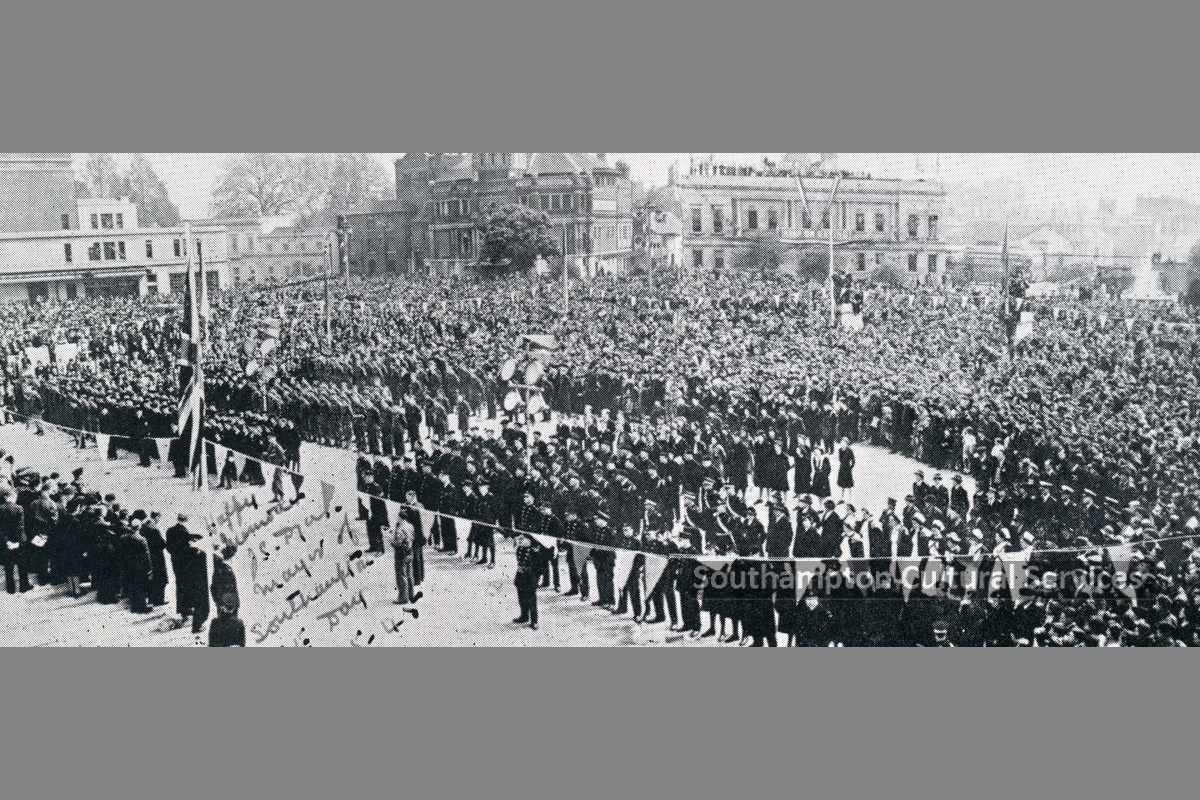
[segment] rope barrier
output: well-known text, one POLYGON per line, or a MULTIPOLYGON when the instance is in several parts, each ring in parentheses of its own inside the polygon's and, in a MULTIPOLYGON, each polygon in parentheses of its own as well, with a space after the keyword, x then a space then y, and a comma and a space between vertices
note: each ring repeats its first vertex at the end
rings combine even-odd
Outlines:
MULTIPOLYGON (((826 557, 802 557, 734 556, 709 553, 656 553, 652 551, 631 549, 556 536, 555 539, 575 545, 614 552, 620 551, 647 554, 673 559, 708 561, 748 562, 833 561, 845 562, 914 559, 941 559, 943 563, 968 561, 973 562, 1000 557, 997 553, 972 554, 956 554, 934 553, 923 555, 843 558, 840 554, 826 557)), ((1051 554, 1079 554, 1097 552, 1125 546, 1139 547, 1169 542, 1200 538, 1200 532, 1142 539, 1138 541, 1065 548, 1045 548, 1010 552, 1028 553, 1030 557, 1051 554)), ((547 534, 464 518, 362 491, 355 489, 358 494, 402 507, 468 522, 500 531, 506 535, 526 535, 532 537, 546 537, 547 534)), ((291 474, 304 474, 297 471, 248 455, 222 444, 204 438, 203 443, 221 447, 228 452, 291 474)), ((1 411, 26 420, 69 432, 95 436, 95 433, 44 421, 0 406, 1 411)), ((683 523, 683 528, 707 535, 707 531, 693 524, 683 523)), ((118 434, 99 434, 121 438, 118 434)))

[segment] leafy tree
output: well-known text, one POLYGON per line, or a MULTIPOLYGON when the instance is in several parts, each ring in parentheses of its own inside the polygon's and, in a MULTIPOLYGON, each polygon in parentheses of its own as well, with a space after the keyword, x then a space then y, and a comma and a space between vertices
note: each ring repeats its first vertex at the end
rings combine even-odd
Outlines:
POLYGON ((902 288, 907 285, 907 277, 896 265, 889 263, 885 263, 876 267, 870 274, 870 281, 874 284, 884 286, 889 286, 895 288, 902 288))
POLYGON ((548 214, 517 204, 508 204, 493 210, 476 223, 482 234, 481 261, 486 263, 494 271, 526 272, 533 267, 538 258, 551 259, 561 255, 558 243, 552 231, 548 214))
POLYGON ((85 163, 83 174, 83 179, 90 197, 102 198, 119 196, 121 187, 121 180, 116 163, 109 153, 91 153, 85 163))
POLYGON ((829 279, 829 261, 828 254, 825 248, 806 247, 799 253, 797 261, 797 276, 812 281, 823 283, 829 279))
POLYGON ((1192 247, 1189 254, 1187 270, 1183 282, 1186 288, 1181 299, 1185 304, 1193 306, 1200 306, 1200 242, 1192 247))
POLYGON ((782 243, 778 234, 769 232, 761 232, 749 240, 748 246, 735 252, 733 263, 735 269, 748 272, 757 272, 763 277, 777 272, 788 257, 787 249, 782 243))
POLYGON ((91 198, 92 196, 87 182, 76 177, 75 182, 76 199, 82 199, 91 198))
POLYGON ((122 178, 121 193, 127 196, 138 208, 139 223, 144 226, 171 227, 180 224, 180 211, 170 199, 167 188, 144 155, 139 153, 134 155, 129 168, 122 178))
POLYGON ((327 227, 333 224, 337 214, 365 205, 371 200, 382 199, 387 193, 387 174, 382 165, 371 154, 351 153, 347 154, 304 154, 299 161, 301 191, 298 201, 299 222, 308 227, 327 227))

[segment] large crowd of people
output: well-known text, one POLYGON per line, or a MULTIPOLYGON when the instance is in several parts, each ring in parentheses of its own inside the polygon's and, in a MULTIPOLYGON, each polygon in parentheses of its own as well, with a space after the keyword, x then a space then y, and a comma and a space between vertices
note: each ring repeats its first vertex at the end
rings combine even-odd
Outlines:
MULTIPOLYGON (((562 548, 573 592, 651 623, 671 617, 677 629, 739 641, 864 644, 1195 645, 1200 582, 1191 536, 1196 524, 1200 346, 1191 312, 1179 306, 1094 298, 1025 302, 1037 319, 1035 334, 1010 346, 998 321, 995 296, 979 291, 867 289, 862 298, 863 330, 833 326, 824 290, 790 278, 727 275, 691 278, 661 287, 619 278, 574 283, 565 316, 560 289, 527 277, 481 280, 396 276, 361 279, 333 291, 331 342, 326 342, 320 291, 307 286, 264 292, 248 289, 213 295, 207 324, 205 437, 283 467, 297 460, 301 440, 360 452, 360 491, 439 513, 434 530, 416 532, 417 541, 457 550, 451 517, 598 546, 590 551, 594 589, 569 545, 562 548), (902 587, 876 588, 867 600, 832 594, 748 596, 695 584, 706 554, 762 559, 877 560, 892 569, 905 558, 998 557, 1005 552, 1065 553, 1082 565, 1111 571, 1115 547, 1127 548, 1148 577, 1135 603, 1117 591, 1032 594, 1015 602, 946 586, 905 602, 902 587), (558 425, 530 440, 499 373, 523 334, 548 334, 558 342, 541 386, 558 425), (861 441, 925 463, 926 471, 884 508, 855 508, 850 454, 861 441), (674 556, 642 603, 639 560, 625 586, 613 586, 608 546, 674 556), (250 346, 276 319, 279 345, 266 355, 250 346), (938 475, 943 469, 972 475, 974 496, 938 475), (426 434, 437 446, 431 453, 414 447, 426 434)), ((9 354, 5 400, 21 414, 114 437, 114 444, 142 454, 155 438, 170 437, 179 395, 175 369, 181 314, 160 296, 9 307, 0 311, 0 330, 9 354), (29 364, 26 348, 78 343, 81 355, 67 364, 29 364)), ((387 510, 366 509, 373 544, 381 545, 387 510)), ((560 557, 548 553, 538 564, 543 584, 556 584, 560 557)), ((472 556, 491 564, 490 545, 482 538, 464 543, 472 556)))

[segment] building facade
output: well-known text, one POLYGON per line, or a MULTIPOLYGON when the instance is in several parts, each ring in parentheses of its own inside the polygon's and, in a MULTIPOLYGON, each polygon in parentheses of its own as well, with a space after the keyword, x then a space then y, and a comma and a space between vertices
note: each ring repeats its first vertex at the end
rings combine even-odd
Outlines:
MULTIPOLYGON (((186 282, 187 243, 183 228, 143 228, 138 225, 136 207, 126 201, 109 199, 78 200, 75 214, 86 223, 82 228, 0 233, 0 302, 18 302, 34 300, 68 300, 86 296, 111 296, 182 292, 186 282), (89 223, 94 212, 98 220, 95 228, 89 223)), ((220 226, 193 226, 193 241, 200 245, 193 255, 194 266, 203 257, 209 288, 215 290, 230 285, 226 230, 220 226)))
MULTIPOLYGON (((912 283, 941 283, 946 273, 948 249, 941 232, 946 192, 940 183, 921 180, 880 179, 844 175, 839 178, 821 167, 797 169, 720 164, 692 159, 686 166, 674 165, 669 175, 682 207, 684 270, 719 272, 734 266, 751 239, 765 235, 778 237, 796 263, 805 251, 827 249, 832 230, 835 269, 868 279, 886 265, 912 283), (828 202, 836 181, 832 207, 828 202)), ((834 163, 830 154, 822 154, 822 164, 834 163)))
POLYGON ((0 233, 20 233, 57 230, 72 230, 80 227, 76 202, 75 177, 71 153, 0 153, 0 233))

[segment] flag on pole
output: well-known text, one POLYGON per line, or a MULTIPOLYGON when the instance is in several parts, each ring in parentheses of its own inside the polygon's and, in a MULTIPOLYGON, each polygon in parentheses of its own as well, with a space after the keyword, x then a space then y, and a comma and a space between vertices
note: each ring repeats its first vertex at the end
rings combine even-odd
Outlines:
MULTIPOLYGON (((179 375, 181 395, 178 422, 179 433, 188 443, 187 455, 194 474, 193 488, 199 489, 206 488, 206 481, 203 474, 206 466, 199 443, 202 420, 204 393, 200 346, 201 334, 199 300, 192 264, 192 247, 187 247, 186 269, 187 273, 184 302, 184 329, 181 336, 181 345, 179 375)), ((185 225, 185 243, 191 240, 191 225, 185 225)))

